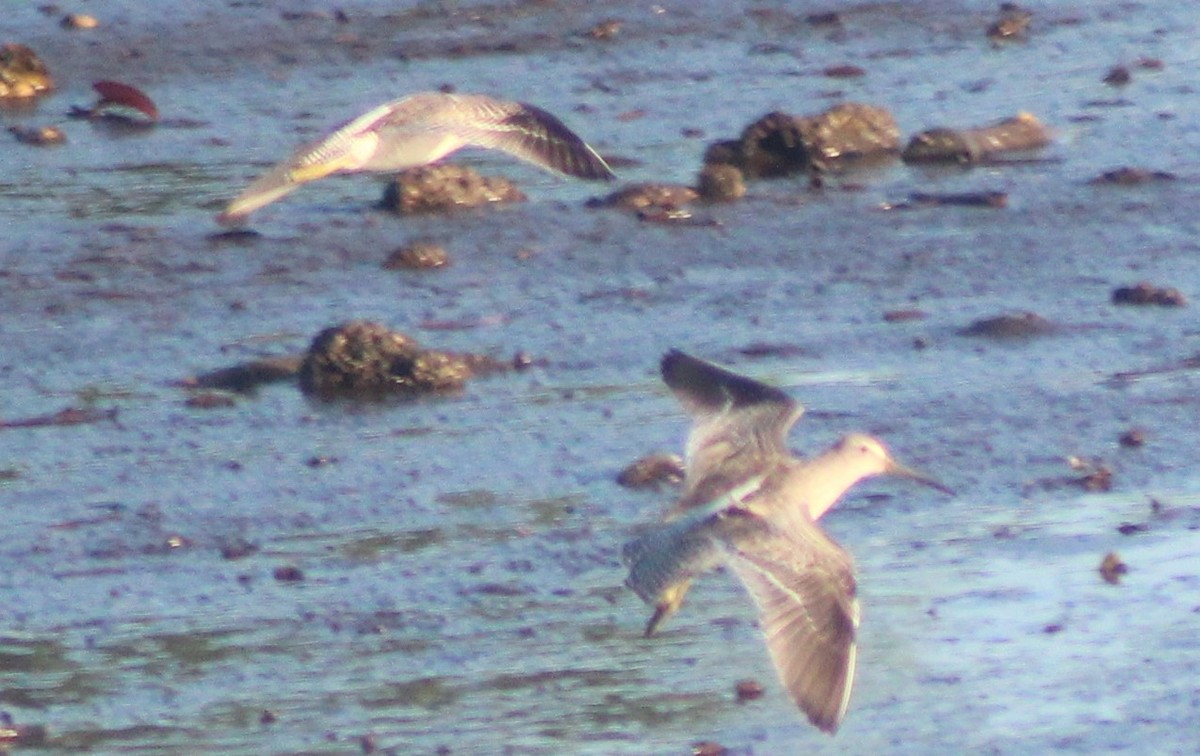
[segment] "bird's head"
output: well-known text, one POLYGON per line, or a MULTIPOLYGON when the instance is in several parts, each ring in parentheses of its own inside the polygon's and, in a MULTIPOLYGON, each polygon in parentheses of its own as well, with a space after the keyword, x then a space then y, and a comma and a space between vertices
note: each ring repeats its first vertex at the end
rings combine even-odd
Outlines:
POLYGON ((860 479, 880 475, 890 475, 906 478, 931 487, 953 496, 954 491, 930 476, 912 469, 896 461, 892 456, 883 442, 871 436, 859 433, 853 433, 845 436, 839 440, 832 450, 838 460, 858 473, 860 479))

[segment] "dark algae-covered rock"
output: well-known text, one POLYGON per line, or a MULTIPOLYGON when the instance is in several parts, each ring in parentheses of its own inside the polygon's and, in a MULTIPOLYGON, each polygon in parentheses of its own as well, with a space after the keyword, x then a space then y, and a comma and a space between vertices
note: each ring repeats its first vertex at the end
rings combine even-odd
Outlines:
POLYGON ((746 178, 763 178, 780 177, 823 170, 829 161, 897 152, 899 148, 899 129, 891 113, 880 107, 858 103, 842 103, 814 116, 797 116, 781 112, 769 113, 747 126, 737 140, 718 141, 709 146, 704 159, 707 165, 727 163, 740 169, 746 178))
POLYGON ((590 207, 611 207, 635 212, 651 209, 676 209, 697 199, 700 195, 694 188, 675 184, 641 183, 625 187, 601 198, 593 198, 586 203, 590 207))
POLYGON ((527 197, 511 182, 501 177, 485 177, 468 167, 450 164, 442 164, 407 169, 399 173, 386 187, 381 204, 382 208, 401 214, 438 213, 496 203, 521 202, 527 197))
POLYGON ((45 64, 32 49, 25 45, 16 43, 10 43, 0 46, 0 100, 32 98, 52 91, 55 87, 54 81, 45 64))
POLYGON ((998 17, 987 28, 987 37, 994 42, 1021 40, 1026 39, 1033 16, 1032 12, 1010 2, 1005 2, 1000 5, 998 17))
POLYGON ((1124 286, 1116 288, 1112 293, 1111 299, 1113 304, 1120 305, 1149 306, 1182 307, 1186 304, 1186 299, 1180 291, 1173 287, 1159 287, 1144 281, 1131 286, 1124 286))
POLYGON ((727 164, 710 164, 703 167, 697 177, 697 185, 696 189, 702 199, 709 202, 725 202, 738 199, 746 195, 746 188, 742 171, 735 166, 727 164))
POLYGON ((395 250, 390 254, 383 264, 383 268, 391 270, 416 270, 443 267, 449 264, 450 258, 445 248, 436 243, 428 241, 414 241, 395 250))
POLYGON ((1022 112, 1015 116, 984 127, 963 129, 939 127, 920 132, 912 137, 903 151, 902 158, 907 163, 979 163, 1003 153, 1033 150, 1046 146, 1051 142, 1051 132, 1033 114, 1022 112))
POLYGON ((329 396, 340 395, 431 392, 458 389, 478 370, 494 367, 494 361, 484 357, 447 353, 423 348, 411 337, 378 324, 365 321, 351 321, 322 331, 315 337, 300 366, 299 375, 301 389, 307 393, 329 396))
POLYGON ((380 396, 397 393, 422 393, 459 389, 473 376, 518 368, 523 364, 516 361, 502 361, 483 355, 443 352, 424 348, 407 335, 368 321, 351 321, 322 330, 315 337, 304 355, 261 358, 185 379, 176 384, 184 388, 249 393, 266 384, 298 379, 302 392, 323 396, 380 396))

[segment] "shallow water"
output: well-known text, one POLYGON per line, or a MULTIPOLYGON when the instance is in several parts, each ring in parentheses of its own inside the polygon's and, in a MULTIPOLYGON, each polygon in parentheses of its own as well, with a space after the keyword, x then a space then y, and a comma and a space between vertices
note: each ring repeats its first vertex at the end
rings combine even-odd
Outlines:
POLYGON ((1200 703, 1200 582, 1197 372, 1188 368, 1114 382, 1114 373, 1169 366, 1200 353, 1195 310, 1112 307, 1110 290, 1143 279, 1197 296, 1196 15, 1172 2, 1039 6, 1029 42, 993 48, 984 37, 992 3, 846 5, 842 33, 803 21, 812 10, 581 4, 345 3, 346 25, 324 16, 287 21, 272 2, 213 5, 112 3, 96 8, 100 29, 68 33, 30 7, 14 13, 5 38, 30 44, 58 76, 61 90, 29 110, 4 111, 5 124, 61 124, 70 143, 54 150, 10 144, 0 154, 1 418, 11 421, 78 407, 117 411, 113 419, 71 426, 1 429, 0 711, 50 728, 50 746, 66 752, 358 753, 363 736, 394 752, 683 752, 702 739, 744 752, 1192 752, 1200 703), (809 408, 792 440, 812 452, 851 428, 880 433, 901 459, 945 479, 955 498, 885 480, 862 485, 825 519, 829 532, 857 556, 864 613, 855 699, 835 740, 810 728, 777 686, 747 597, 729 575, 706 578, 659 638, 639 637, 648 610, 622 586, 621 544, 664 510, 671 494, 629 493, 612 480, 636 456, 681 445, 686 421, 657 378, 657 358, 674 346, 783 386, 809 408), (528 100, 558 114, 605 154, 634 160, 621 179, 691 181, 705 146, 772 109, 811 114, 845 98, 889 107, 907 134, 933 125, 978 125, 1028 109, 1058 131, 1041 163, 930 172, 892 163, 810 192, 800 181, 753 184, 746 201, 696 211, 705 224, 662 226, 581 205, 604 188, 557 179, 491 154, 462 160, 518 181, 530 203, 458 216, 399 219, 370 209, 381 189, 371 177, 325 180, 256 214, 260 239, 215 241, 212 213, 291 146, 378 101, 444 84, 528 100), (175 380, 252 357, 300 351, 320 328, 355 317, 378 320, 439 348, 539 358, 533 370, 479 379, 460 395, 378 404, 312 402, 288 385, 269 386, 225 409, 190 409, 175 380), (153 95, 168 123, 138 134, 64 118, 103 77, 135 83, 153 95), (1051 336, 994 342, 956 335, 974 318, 1030 309, 1062 326, 1051 336), (1008 191, 1009 208, 880 209, 917 191, 1008 191), (424 236, 444 244, 454 265, 430 272, 380 271, 388 251, 424 236), (1086 184, 1121 164, 1175 172, 1178 181, 1129 188, 1086 184), (1100 461, 1113 470, 1113 491, 1089 494, 1070 482, 1069 455, 1100 461), (1164 61, 1120 90, 1100 82, 1108 68, 1144 56, 1164 61), (1100 558, 1116 549, 1131 569, 1118 587, 1100 581, 1100 558), (735 705, 733 684, 748 677, 765 683, 763 699, 735 705), (605 17, 626 22, 610 42, 579 35, 605 17), (868 70, 863 79, 826 79, 823 67, 850 62, 868 70), (887 324, 886 310, 924 310, 924 320, 887 324), (1144 427, 1145 447, 1121 448, 1119 434, 1144 427), (279 567, 299 567, 303 581, 275 579, 279 567))

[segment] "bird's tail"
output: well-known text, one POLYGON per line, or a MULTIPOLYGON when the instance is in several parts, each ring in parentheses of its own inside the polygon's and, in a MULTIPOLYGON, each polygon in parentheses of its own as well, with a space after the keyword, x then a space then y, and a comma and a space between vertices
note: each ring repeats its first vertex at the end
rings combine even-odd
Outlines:
POLYGON ((694 522, 684 519, 655 526, 636 539, 626 544, 623 549, 623 557, 630 570, 625 584, 647 603, 655 604, 674 587, 715 566, 718 554, 710 538, 705 534, 697 532, 694 522))
POLYGON ((320 179, 357 164, 358 156, 344 148, 340 139, 341 131, 323 140, 301 148, 284 162, 278 164, 254 181, 217 216, 216 220, 223 225, 236 225, 242 223, 250 214, 290 193, 304 184, 320 179))

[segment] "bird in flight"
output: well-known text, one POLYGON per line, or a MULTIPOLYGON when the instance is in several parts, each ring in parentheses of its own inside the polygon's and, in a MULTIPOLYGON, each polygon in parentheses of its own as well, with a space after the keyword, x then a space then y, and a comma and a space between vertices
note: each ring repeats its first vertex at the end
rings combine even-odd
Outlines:
POLYGON ((630 569, 626 584, 655 610, 644 632, 649 637, 680 606, 693 578, 724 563, 738 576, 757 604, 767 647, 782 682, 811 723, 831 735, 840 726, 849 702, 855 672, 857 632, 860 618, 852 556, 820 529, 816 522, 851 486, 868 477, 887 474, 908 478, 952 494, 942 483, 897 463, 880 440, 859 433, 847 435, 813 460, 797 459, 787 447, 786 436, 804 409, 778 389, 672 349, 661 361, 662 378, 694 420, 686 445, 686 468, 683 493, 665 520, 624 546, 623 555, 630 569))
POLYGON ((300 186, 336 173, 389 172, 430 164, 462 148, 475 147, 499 150, 554 172, 590 180, 610 180, 616 177, 606 163, 591 147, 552 114, 531 105, 479 95, 424 92, 385 103, 352 120, 317 141, 305 145, 252 183, 216 217, 224 225, 239 225, 254 211, 288 194, 300 186))

